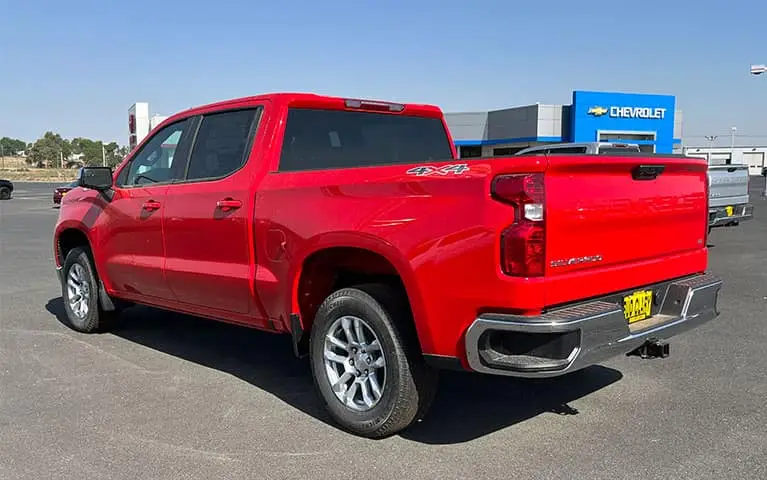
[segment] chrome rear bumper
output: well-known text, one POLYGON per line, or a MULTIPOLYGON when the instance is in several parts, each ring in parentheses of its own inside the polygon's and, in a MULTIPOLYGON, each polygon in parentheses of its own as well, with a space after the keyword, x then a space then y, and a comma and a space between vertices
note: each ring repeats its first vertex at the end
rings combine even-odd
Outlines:
POLYGON ((663 340, 713 319, 719 315, 717 308, 718 293, 723 282, 715 276, 705 274, 647 287, 656 291, 658 306, 654 315, 643 321, 629 324, 624 315, 623 306, 615 299, 621 295, 614 295, 589 302, 559 309, 534 317, 500 314, 484 314, 475 319, 467 331, 465 341, 468 364, 472 370, 484 373, 524 377, 548 377, 557 376, 595 364, 614 356, 631 352, 650 340, 663 340))
POLYGON ((729 207, 718 207, 709 209, 709 227, 719 227, 741 222, 751 220, 753 217, 753 210, 754 208, 752 204, 742 204, 729 207))

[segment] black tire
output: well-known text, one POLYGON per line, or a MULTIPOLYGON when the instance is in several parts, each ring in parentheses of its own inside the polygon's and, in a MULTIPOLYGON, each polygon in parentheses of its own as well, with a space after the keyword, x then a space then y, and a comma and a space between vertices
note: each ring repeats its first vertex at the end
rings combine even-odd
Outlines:
POLYGON ((315 385, 322 398, 331 417, 345 430, 367 438, 382 438, 398 433, 425 416, 436 393, 438 376, 437 371, 427 366, 420 351, 407 301, 404 296, 386 285, 368 284, 339 290, 330 295, 319 308, 312 327, 310 339, 310 362, 315 385), (385 380, 378 403, 367 411, 358 411, 346 405, 334 393, 324 364, 324 351, 325 337, 335 321, 345 315, 355 316, 363 320, 378 338, 386 365, 385 380))
POLYGON ((10 188, 3 186, 5 187, 0 187, 0 200, 7 200, 11 199, 11 192, 10 188))
POLYGON ((64 262, 62 277, 62 298, 67 319, 68 326, 76 331, 84 333, 95 333, 107 331, 113 326, 117 311, 104 311, 101 307, 99 300, 99 281, 89 249, 80 247, 76 247, 69 251, 64 262), (81 284, 87 285, 86 290, 88 294, 86 303, 87 311, 84 315, 80 315, 74 311, 70 302, 72 298, 68 282, 74 270, 83 281, 81 284))

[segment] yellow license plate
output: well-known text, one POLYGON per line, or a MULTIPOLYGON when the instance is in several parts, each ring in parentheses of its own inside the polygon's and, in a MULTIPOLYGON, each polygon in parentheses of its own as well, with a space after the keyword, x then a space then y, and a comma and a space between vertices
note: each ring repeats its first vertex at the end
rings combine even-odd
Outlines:
POLYGON ((645 290, 641 291, 638 291, 624 297, 624 316, 628 323, 634 323, 646 319, 651 316, 653 291, 649 290, 645 290))
POLYGON ((729 217, 733 215, 733 212, 734 210, 732 206, 728 206, 725 208, 726 214, 729 217))

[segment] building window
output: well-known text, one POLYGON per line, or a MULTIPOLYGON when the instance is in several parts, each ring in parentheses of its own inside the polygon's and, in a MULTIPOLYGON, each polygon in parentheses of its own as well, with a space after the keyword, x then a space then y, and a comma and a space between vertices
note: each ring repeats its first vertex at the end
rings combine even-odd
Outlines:
POLYGON ((630 133, 613 132, 609 133, 599 133, 599 142, 622 141, 636 140, 645 141, 655 141, 657 136, 653 133, 639 133, 641 134, 634 133, 630 133))
POLYGON ((709 163, 711 166, 724 165, 728 165, 732 164, 731 154, 727 153, 711 153, 710 156, 709 163))
POLYGON ((482 156, 482 146, 459 146, 459 158, 476 158, 482 156))

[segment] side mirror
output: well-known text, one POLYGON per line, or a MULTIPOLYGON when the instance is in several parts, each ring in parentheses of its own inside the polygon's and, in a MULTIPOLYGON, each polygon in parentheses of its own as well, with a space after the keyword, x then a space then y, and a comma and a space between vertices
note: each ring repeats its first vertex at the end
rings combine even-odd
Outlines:
POLYGON ((767 177, 767 167, 763 167, 761 172, 762 176, 763 176, 767 177))
POLYGON ((113 184, 112 169, 109 167, 83 167, 80 171, 77 184, 80 187, 88 188, 100 191, 110 190, 113 184))

